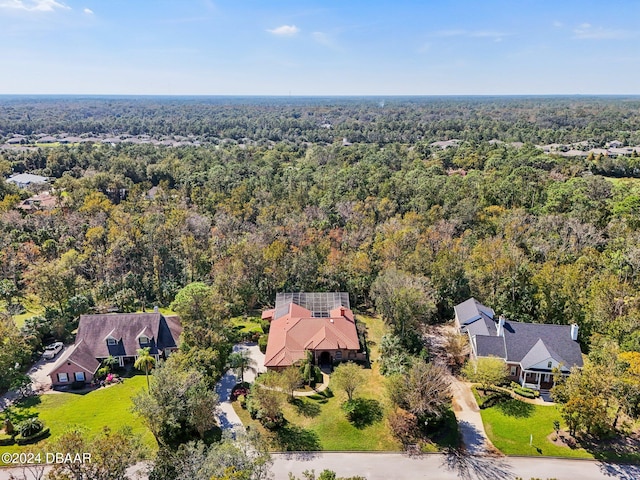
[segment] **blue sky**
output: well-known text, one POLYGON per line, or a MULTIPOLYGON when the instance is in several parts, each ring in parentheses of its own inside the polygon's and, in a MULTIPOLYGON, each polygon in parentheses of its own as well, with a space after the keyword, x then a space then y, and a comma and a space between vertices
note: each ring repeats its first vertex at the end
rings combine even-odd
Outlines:
POLYGON ((545 0, 423 1, 329 0, 319 1, 291 0, 0 0, 0 32, 1 56, 0 94, 49 94, 372 95, 539 94, 640 94, 640 2, 635 0, 545 0))

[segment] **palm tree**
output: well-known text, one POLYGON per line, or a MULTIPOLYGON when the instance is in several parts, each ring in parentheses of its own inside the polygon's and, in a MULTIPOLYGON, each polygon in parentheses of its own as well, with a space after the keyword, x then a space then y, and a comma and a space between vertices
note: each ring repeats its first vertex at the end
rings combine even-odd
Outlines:
POLYGON ((138 357, 133 365, 137 369, 145 371, 148 389, 148 391, 150 390, 149 381, 149 373, 150 369, 154 367, 156 362, 155 358, 150 354, 150 348, 146 347, 137 350, 137 355, 138 357))
POLYGON ((256 365, 255 360, 251 357, 249 352, 245 350, 240 350, 239 352, 235 352, 230 355, 228 360, 230 368, 234 369, 235 373, 239 375, 240 379, 240 383, 244 383, 244 372, 250 368, 256 365))
POLYGON ((110 355, 108 357, 103 360, 103 366, 109 367, 108 368, 110 373, 113 371, 116 365, 118 365, 118 359, 110 355))

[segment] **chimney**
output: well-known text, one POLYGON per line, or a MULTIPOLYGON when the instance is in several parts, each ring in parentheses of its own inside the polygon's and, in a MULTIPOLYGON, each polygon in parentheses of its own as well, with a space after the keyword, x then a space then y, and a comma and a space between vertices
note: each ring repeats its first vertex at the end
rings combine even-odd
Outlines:
POLYGON ((572 324, 571 327, 571 338, 573 341, 577 341, 578 339, 578 332, 579 328, 577 324, 572 324))
POLYGON ((497 336, 504 336, 504 325, 506 320, 504 316, 505 315, 500 315, 499 320, 498 318, 497 332, 497 336))
POLYGON ((156 304, 153 309, 154 313, 159 313, 159 308, 156 304))
POLYGON ((345 316, 345 309, 344 307, 340 307, 340 316, 345 316))

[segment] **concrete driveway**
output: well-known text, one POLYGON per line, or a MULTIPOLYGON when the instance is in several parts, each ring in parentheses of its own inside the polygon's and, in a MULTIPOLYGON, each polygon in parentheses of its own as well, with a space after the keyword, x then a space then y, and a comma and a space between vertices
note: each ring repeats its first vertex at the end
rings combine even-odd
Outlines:
POLYGON ((51 372, 54 366, 67 347, 65 346, 53 359, 49 360, 41 359, 32 366, 28 373, 33 382, 33 390, 38 393, 45 393, 50 390, 52 385, 50 377, 48 376, 51 372))
MULTIPOLYGON (((228 370, 216 386, 216 392, 219 396, 220 402, 219 406, 216 412, 219 424, 222 429, 232 430, 243 426, 242 422, 234 410, 230 400, 231 392, 234 386, 238 383, 238 379, 232 370, 228 370)), ((233 352, 247 351, 255 362, 254 366, 244 373, 244 380, 249 383, 253 382, 258 374, 267 370, 264 366, 264 356, 256 343, 244 343, 233 346, 233 352)))
MULTIPOLYGON (((41 359, 36 362, 27 373, 32 380, 32 389, 37 394, 53 392, 51 388, 52 384, 49 375, 58 359, 62 354, 66 348, 65 346, 56 356, 54 359, 49 360, 41 359)), ((2 411, 16 400, 17 396, 15 392, 11 391, 0 397, 0 411, 2 411)))

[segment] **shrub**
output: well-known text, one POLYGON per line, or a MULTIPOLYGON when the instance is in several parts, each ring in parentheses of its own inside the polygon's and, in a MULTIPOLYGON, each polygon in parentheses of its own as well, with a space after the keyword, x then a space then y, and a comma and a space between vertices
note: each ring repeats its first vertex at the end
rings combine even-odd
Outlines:
POLYGON ((479 407, 483 409, 489 408, 505 400, 510 399, 510 396, 504 392, 495 392, 485 397, 483 401, 479 407))
POLYGON ((8 433, 0 433, 0 446, 9 446, 14 444, 15 443, 14 436, 8 433))
POLYGON ((264 335, 260 336, 258 340, 258 345, 260 350, 263 354, 267 352, 266 351, 268 340, 268 333, 264 335))
POLYGON ((36 418, 29 418, 19 425, 18 429, 20 437, 30 437, 34 435, 43 430, 44 426, 43 422, 36 418))
POLYGON ((267 320, 261 320, 260 323, 262 330, 265 334, 268 334, 270 329, 270 322, 267 320))
POLYGON ((49 436, 50 431, 48 427, 32 435, 27 437, 19 435, 14 439, 18 445, 24 445, 37 442, 49 436))
POLYGON ((397 410, 389 414, 388 419, 389 426, 393 435, 405 445, 413 442, 418 431, 418 422, 416 416, 407 411, 402 409, 397 409, 397 410))
POLYGON ((84 388, 85 386, 85 382, 83 381, 74 381, 71 385, 71 389, 74 390, 79 390, 84 388))

